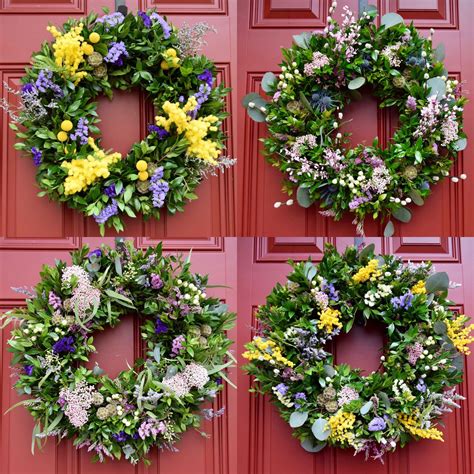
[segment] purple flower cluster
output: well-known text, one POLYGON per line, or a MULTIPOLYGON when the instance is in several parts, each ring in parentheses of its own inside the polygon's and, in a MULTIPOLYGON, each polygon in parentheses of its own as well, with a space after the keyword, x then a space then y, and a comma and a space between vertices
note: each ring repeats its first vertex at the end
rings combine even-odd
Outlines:
POLYGON ((107 186, 104 190, 104 194, 110 198, 113 198, 117 196, 117 194, 115 188, 115 184, 111 184, 113 185, 107 186))
POLYGON ((162 140, 168 136, 169 136, 169 132, 165 129, 162 127, 152 124, 151 123, 148 127, 149 134, 150 133, 156 133, 158 136, 159 140, 162 140))
POLYGON ((56 295, 53 291, 50 291, 48 297, 48 303, 56 310, 57 310, 61 309, 62 305, 62 301, 60 297, 56 295))
POLYGON ((29 376, 31 376, 33 372, 34 367, 31 365, 25 365, 23 368, 25 374, 29 376))
POLYGON ((102 252, 100 248, 98 248, 94 250, 90 252, 89 251, 88 258, 90 259, 92 257, 100 258, 102 256, 102 252))
POLYGON ((33 156, 33 162, 35 166, 39 166, 41 164, 42 158, 42 153, 38 148, 34 147, 32 147, 31 150, 31 152, 33 156))
POLYGON ((394 297, 391 299, 391 303, 394 309, 401 309, 405 310, 409 309, 412 305, 413 295, 410 291, 405 294, 398 297, 394 297))
POLYGON ((170 25, 166 22, 164 18, 154 11, 150 16, 151 19, 159 23, 163 31, 164 40, 165 39, 169 39, 172 29, 170 25))
POLYGON ((75 352, 76 349, 74 345, 75 344, 75 340, 73 336, 68 336, 60 339, 54 344, 52 348, 53 352, 57 354, 71 352, 75 352))
POLYGON ((105 25, 105 31, 109 31, 110 29, 111 28, 123 23, 123 22, 125 18, 123 14, 119 12, 116 12, 109 14, 101 17, 96 20, 96 23, 100 23, 105 25))
POLYGON ((370 421, 368 426, 368 430, 372 432, 381 431, 383 431, 386 427, 387 426, 385 420, 381 417, 375 417, 370 421))
POLYGON ((146 28, 150 28, 152 26, 152 22, 150 18, 146 13, 142 11, 138 11, 137 14, 142 20, 146 28))
POLYGON ((416 384, 416 389, 422 393, 425 393, 427 389, 427 387, 423 379, 421 377, 418 381, 417 386, 416 384))
POLYGON ((294 405, 296 409, 297 409, 301 408, 301 404, 297 402, 299 401, 298 400, 306 401, 307 399, 306 394, 303 392, 299 392, 294 395, 295 404, 294 402, 294 405))
POLYGON ((275 390, 283 396, 285 396, 288 391, 289 387, 285 384, 283 383, 279 383, 275 388, 275 390))
POLYGON ((157 208, 161 208, 164 204, 165 199, 167 194, 169 190, 169 184, 163 180, 163 167, 158 167, 149 181, 151 181, 150 189, 152 193, 152 198, 153 206, 157 208))
POLYGON ((339 291, 335 289, 334 285, 335 284, 331 283, 328 284, 326 280, 323 280, 321 284, 321 290, 325 292, 328 296, 330 300, 334 301, 338 301, 339 299, 339 291))
POLYGON ((166 333, 168 330, 168 326, 159 318, 157 318, 155 325, 155 333, 158 334, 166 333))
POLYGON ((173 356, 175 356, 179 354, 183 349, 183 344, 186 338, 182 335, 180 335, 173 339, 172 344, 172 349, 171 351, 173 356))
POLYGON ((417 107, 417 103, 415 97, 409 95, 406 101, 406 107, 410 110, 415 111, 417 107))
POLYGON ((32 83, 25 83, 21 88, 21 93, 28 94, 29 94, 33 93, 36 89, 35 85, 32 83))
POLYGON ((88 125, 89 121, 85 118, 80 118, 73 134, 70 135, 71 140, 75 141, 78 140, 81 145, 84 145, 88 143, 89 130, 88 125))
POLYGON ((155 274, 152 274, 151 277, 151 286, 152 288, 157 290, 162 288, 163 286, 163 282, 159 275, 155 274))
POLYGON ((104 57, 104 61, 116 66, 122 66, 124 58, 128 58, 129 56, 124 41, 118 42, 111 42, 109 45, 109 49, 108 54, 104 57))
POLYGON ((371 200, 369 198, 368 196, 356 196, 349 204, 349 208, 352 210, 356 209, 361 205, 371 200))
POLYGON ((205 71, 197 76, 199 80, 204 82, 210 87, 208 88, 212 88, 213 82, 213 77, 212 73, 209 69, 205 69, 205 71))
POLYGON ((123 442, 127 441, 130 437, 131 436, 124 432, 126 431, 120 431, 120 432, 112 434, 113 439, 118 442, 123 442))
MULTIPOLYGON (((52 81, 53 72, 49 70, 40 70, 38 77, 35 83, 36 88, 41 92, 45 93, 50 89, 56 97, 63 97, 64 93, 60 87, 52 81)), ((29 91, 32 92, 32 90, 29 91)))
POLYGON ((103 224, 110 218, 118 214, 118 207, 116 199, 112 199, 112 203, 106 207, 96 215, 94 215, 94 218, 98 224, 103 224))

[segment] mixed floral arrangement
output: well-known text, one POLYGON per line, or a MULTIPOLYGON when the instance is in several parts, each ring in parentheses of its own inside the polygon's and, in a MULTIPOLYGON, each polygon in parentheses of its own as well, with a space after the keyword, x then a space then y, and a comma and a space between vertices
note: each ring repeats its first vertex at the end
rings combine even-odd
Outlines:
MULTIPOLYGON (((370 216, 387 221, 385 236, 393 235, 394 227, 391 217, 403 222, 409 222, 411 218, 410 203, 422 206, 431 186, 450 174, 450 169, 458 153, 466 147, 467 141, 463 130, 463 111, 466 100, 461 94, 461 85, 456 79, 450 79, 442 61, 444 57, 443 44, 434 49, 432 42, 433 29, 427 38, 422 37, 412 23, 408 27, 397 13, 389 13, 382 17, 380 28, 375 24, 376 8, 370 5, 357 20, 346 6, 341 25, 330 16, 323 32, 303 33, 294 37, 294 46, 282 50, 283 59, 279 76, 269 72, 263 76, 261 87, 272 99, 268 102, 255 92, 244 97, 243 103, 252 119, 258 122, 266 122, 270 134, 263 141, 268 161, 287 175, 282 190, 291 195, 296 187, 297 202, 304 207, 310 207, 315 201, 320 200, 323 215, 339 220, 347 211, 354 214, 358 233, 363 234, 365 217, 370 216), (377 98, 381 108, 395 107, 399 114, 399 127, 385 149, 376 137, 371 145, 361 144, 350 148, 350 134, 340 130, 344 123, 344 106, 361 97, 359 90, 366 84, 377 98)), ((466 178, 465 174, 451 178, 455 182, 466 178)), ((330 9, 331 15, 337 6, 334 1, 330 9)))
POLYGON ((474 341, 470 333, 474 328, 474 324, 466 326, 467 316, 454 314, 449 308, 447 293, 450 283, 447 273, 435 273, 431 263, 405 264, 395 256, 374 256, 374 248, 372 244, 360 252, 354 247, 349 247, 342 256, 331 246, 327 246, 321 262, 316 267, 311 261, 292 264, 293 269, 285 285, 277 284, 268 297, 266 305, 258 308, 259 329, 243 356, 250 361, 244 368, 255 379, 255 391, 270 395, 281 415, 292 427, 303 448, 310 452, 318 452, 327 445, 353 449, 357 452, 381 460, 384 454, 415 439, 443 440, 443 434, 437 426, 439 417, 457 407, 463 398, 454 387, 462 381, 464 356, 469 353, 468 344, 474 341), (364 324, 369 320, 381 322, 387 326, 387 341, 377 370, 364 377, 360 371, 345 364, 337 364, 328 344, 343 331, 349 332, 354 324, 364 324))
POLYGON ((64 202, 88 216, 93 216, 103 232, 105 223, 119 231, 123 230, 122 215, 160 218, 160 209, 165 208, 172 214, 183 209, 185 202, 198 197, 193 193, 204 176, 233 165, 235 160, 222 156, 225 137, 222 126, 225 116, 225 98, 229 90, 222 85, 216 85, 216 66, 211 60, 199 53, 205 33, 214 29, 204 23, 176 29, 154 10, 125 15, 117 12, 98 17, 94 12, 84 19, 66 21, 61 31, 54 26, 47 27, 54 39, 53 43, 44 43, 40 51, 34 54, 20 91, 9 90, 18 96, 19 106, 15 108, 4 102, 3 107, 11 114, 11 126, 21 140, 15 148, 30 153, 37 168, 36 178, 42 191, 40 195, 64 202), (133 87, 144 91, 155 107, 156 117, 148 126, 147 136, 140 142, 133 145, 127 156, 100 148, 97 107, 97 96, 104 94, 112 100, 113 90, 129 90, 133 87))
POLYGON ((153 446, 175 450, 175 444, 186 430, 199 427, 202 418, 209 419, 222 415, 223 409, 206 408, 198 411, 203 402, 215 400, 227 377, 225 371, 235 360, 229 349, 232 342, 225 333, 233 326, 234 316, 219 300, 206 294, 207 277, 191 273, 189 263, 180 257, 163 255, 161 244, 145 251, 134 249, 131 243, 119 242, 116 249, 105 246, 91 251, 86 247, 72 254, 72 265, 61 262, 43 268, 40 282, 33 291, 23 290, 28 296, 26 308, 17 309, 3 315, 4 323, 14 325, 8 343, 18 378, 15 386, 19 394, 30 396, 16 405, 24 405, 35 418, 32 447, 50 436, 73 437, 76 447, 92 451, 98 460, 124 457, 134 464, 141 460, 150 462, 145 458, 153 446), (97 364, 92 370, 83 365, 94 350, 93 333, 117 324, 122 316, 135 312, 142 317, 141 336, 146 348, 146 358, 135 360, 135 366, 110 379, 97 364))

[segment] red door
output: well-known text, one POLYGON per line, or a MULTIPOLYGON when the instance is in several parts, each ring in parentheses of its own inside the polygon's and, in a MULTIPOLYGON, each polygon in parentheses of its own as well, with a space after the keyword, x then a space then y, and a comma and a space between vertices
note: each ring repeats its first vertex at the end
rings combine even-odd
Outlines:
MULTIPOLYGON (((14 135, 8 127, 6 114, 0 113, 1 152, 0 177, 0 235, 11 239, 37 237, 60 238, 70 235, 93 236, 98 235, 98 228, 94 221, 55 203, 36 197, 38 191, 34 179, 34 168, 29 160, 23 158, 13 149, 14 135)), ((94 10, 100 13, 104 5, 114 11, 114 1, 62 0, 31 1, 27 0, 1 0, 0 6, 0 92, 2 97, 11 101, 3 82, 14 88, 18 85, 32 52, 39 49, 42 41, 51 39, 45 27, 50 23, 60 25, 69 17, 81 17, 94 10)), ((166 216, 158 222, 153 220, 144 223, 141 219, 127 219, 125 235, 147 235, 155 238, 221 235, 235 235, 234 218, 234 171, 230 170, 224 174, 205 180, 197 190, 199 199, 186 206, 185 212, 174 216, 166 216)), ((207 37, 208 45, 203 52, 217 63, 220 80, 230 87, 236 82, 236 41, 235 34, 236 1, 230 0, 127 0, 128 8, 135 11, 155 7, 178 26, 184 22, 191 24, 201 21, 205 21, 216 28, 217 34, 210 33, 207 37)), ((147 117, 153 116, 152 108, 137 91, 132 93, 116 94, 113 103, 104 98, 100 100, 99 111, 104 139, 104 148, 113 148, 125 155, 133 143, 142 139, 146 135, 147 117)), ((234 153, 233 146, 234 124, 229 116, 225 127, 230 137, 226 153, 232 157, 234 153)), ((227 104, 231 116, 237 102, 236 90, 228 99, 227 104)))
MULTIPOLYGON (((472 357, 466 359, 464 383, 459 387, 460 392, 468 399, 462 403, 462 409, 445 417, 445 442, 425 441, 410 444, 387 458, 384 465, 374 461, 365 462, 362 456, 353 457, 351 450, 336 450, 327 448, 318 454, 309 454, 302 449, 299 442, 291 436, 291 428, 281 418, 266 398, 247 392, 251 379, 239 371, 238 431, 239 447, 239 473, 254 474, 346 474, 351 473, 380 474, 469 474, 473 472, 474 441, 470 429, 474 424, 474 415, 472 394, 474 389, 474 363, 472 357)), ((313 261, 320 260, 324 243, 331 240, 341 252, 347 245, 353 244, 353 239, 341 238, 326 239, 320 238, 249 238, 238 240, 239 266, 238 273, 239 312, 238 339, 239 353, 243 352, 243 344, 251 339, 255 323, 254 314, 257 307, 265 302, 265 297, 277 282, 284 283, 290 268, 286 262, 290 258, 296 261, 312 257, 313 261)), ((450 297, 455 303, 455 308, 467 314, 474 314, 474 239, 434 238, 394 238, 390 239, 367 239, 375 244, 378 253, 394 253, 410 261, 432 260, 438 271, 448 271, 451 280, 463 285, 450 291, 450 297)), ((337 339, 335 350, 338 363, 344 362, 369 371, 376 369, 380 355, 377 349, 382 346, 383 330, 365 330, 361 328, 337 339)))
MULTIPOLYGON (((239 130, 238 155, 241 161, 239 172, 239 193, 241 205, 240 224, 241 236, 306 235, 355 235, 351 215, 336 223, 331 219, 320 216, 316 205, 308 209, 297 206, 274 208, 273 203, 287 200, 281 190, 281 173, 268 164, 259 152, 261 145, 258 139, 266 133, 265 125, 254 123, 242 107, 239 111, 239 130)), ((293 35, 304 31, 323 30, 332 0, 239 0, 238 38, 239 42, 239 98, 251 92, 262 92, 260 84, 263 74, 268 71, 277 72, 281 56, 280 47, 290 47, 293 35)), ((379 13, 396 12, 408 22, 412 22, 427 36, 431 27, 435 29, 434 44, 444 43, 446 48, 446 66, 451 77, 467 82, 466 91, 472 90, 474 82, 474 61, 471 29, 474 17, 474 3, 470 0, 368 0, 372 4, 377 5, 379 13)), ((397 234, 402 235, 474 235, 474 221, 470 218, 474 193, 472 182, 469 178, 461 185, 446 180, 438 186, 424 207, 415 209, 412 221, 407 226, 397 222, 397 234)), ((378 110, 376 101, 369 96, 345 110, 351 118, 356 118, 348 128, 353 134, 353 143, 370 142, 377 135, 383 144, 393 135, 396 118, 378 110)), ((472 148, 468 148, 460 157, 453 174, 466 173, 472 177, 474 165, 468 158, 472 148)), ((469 104, 465 111, 465 124, 468 137, 474 130, 474 108, 469 104)), ((358 0, 340 0, 334 18, 339 18, 343 7, 346 3, 354 12, 358 12, 358 0)), ((384 229, 379 223, 367 221, 366 235, 382 235, 384 229)))
MULTIPOLYGON (((146 468, 142 465, 134 467, 125 461, 102 464, 92 464, 85 450, 77 451, 68 440, 58 445, 51 438, 44 451, 31 455, 31 431, 33 427, 33 418, 22 408, 14 410, 7 415, 3 415, 8 408, 19 400, 12 388, 12 372, 10 368, 10 354, 6 350, 9 331, 3 330, 0 339, 0 440, 0 474, 102 474, 106 473, 123 474, 167 473, 184 474, 237 474, 236 422, 237 418, 236 406, 237 394, 235 389, 228 387, 219 395, 214 408, 218 409, 225 406, 225 415, 201 427, 211 436, 207 440, 195 431, 189 431, 178 445, 179 453, 153 451, 151 467, 146 468)), ((86 243, 94 248, 105 240, 75 238, 62 242, 46 240, 29 247, 17 248, 0 245, 0 313, 25 303, 21 295, 12 291, 11 287, 35 285, 38 281, 40 268, 44 264, 53 264, 56 258, 69 260, 68 252, 86 243)), ((209 285, 224 285, 229 288, 211 289, 212 293, 228 304, 232 311, 236 311, 236 238, 208 238, 192 240, 168 240, 163 243, 166 251, 188 253, 192 247, 192 269, 196 272, 210 275, 209 285)), ((108 374, 113 376, 133 362, 140 352, 139 319, 128 316, 116 328, 98 335, 95 344, 98 352, 96 359, 108 374)), ((157 244, 156 241, 139 238, 135 242, 136 246, 144 247, 157 244)), ((237 330, 233 329, 229 336, 235 340, 237 330)), ((230 378, 235 379, 236 373, 232 369, 230 378)), ((105 239, 107 244, 113 245, 112 239, 105 239)))

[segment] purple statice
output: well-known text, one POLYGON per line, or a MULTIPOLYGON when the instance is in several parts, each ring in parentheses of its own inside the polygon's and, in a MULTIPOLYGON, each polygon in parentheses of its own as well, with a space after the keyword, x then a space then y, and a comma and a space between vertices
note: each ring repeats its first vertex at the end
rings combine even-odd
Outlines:
POLYGON ((274 387, 275 391, 276 391, 282 395, 283 396, 285 396, 287 393, 289 389, 289 388, 286 384, 282 383, 281 383, 274 387))
POLYGON ((141 439, 145 439, 151 436, 156 439, 157 436, 166 432, 166 426, 164 422, 153 418, 149 418, 141 424, 138 430, 138 433, 141 439))
POLYGON ((295 399, 294 406, 297 409, 301 408, 301 404, 297 402, 299 401, 298 400, 306 401, 307 399, 306 394, 303 392, 297 392, 294 396, 294 401, 295 399))
POLYGON ((33 156, 33 162, 35 166, 39 166, 41 164, 42 158, 42 153, 38 148, 34 147, 32 147, 31 150, 31 152, 33 156))
POLYGON ((196 98, 197 103, 194 109, 193 110, 188 112, 189 114, 192 118, 196 118, 197 114, 201 107, 203 103, 204 103, 208 100, 211 90, 211 88, 206 83, 202 83, 199 87, 199 88, 198 92, 193 96, 196 98))
POLYGON ((103 192, 104 192, 104 194, 110 198, 113 198, 117 196, 115 187, 115 183, 111 185, 106 187, 103 192))
POLYGON ((415 111, 417 107, 417 105, 416 98, 410 95, 407 99, 406 102, 406 107, 410 110, 415 111))
POLYGON ((157 318, 155 325, 155 332, 156 334, 160 334, 168 332, 168 325, 165 323, 159 318, 157 318))
POLYGON ((146 28, 150 28, 152 26, 152 22, 149 16, 144 12, 139 10, 137 13, 137 14, 142 20, 146 28))
POLYGON ((209 69, 205 69, 205 71, 197 76, 199 80, 204 82, 210 87, 208 88, 212 88, 213 82, 213 77, 212 73, 209 69))
POLYGON ((66 399, 63 397, 59 397, 57 401, 58 404, 62 409, 66 403, 66 399))
POLYGON ((391 299, 391 303, 394 309, 401 309, 405 310, 409 309, 412 305, 413 295, 410 291, 405 294, 398 297, 394 297, 391 299))
POLYGON ((172 351, 172 356, 177 356, 183 349, 183 344, 185 340, 185 339, 184 335, 180 335, 176 337, 175 337, 172 342, 172 348, 171 353, 172 351))
POLYGON ((34 365, 25 365, 23 368, 24 373, 29 376, 31 376, 33 372, 34 367, 32 366, 34 365))
POLYGON ((70 352, 75 352, 76 349, 74 345, 75 343, 75 338, 72 336, 67 336, 60 339, 53 345, 52 349, 54 353, 58 354, 70 352))
POLYGON ((165 138, 169 136, 169 132, 164 128, 153 124, 149 124, 151 125, 148 125, 148 129, 149 133, 156 133, 159 139, 159 140, 163 140, 165 138))
POLYGON ((357 196, 351 200, 349 204, 349 208, 352 210, 356 209, 363 204, 369 201, 369 198, 366 196, 357 196))
POLYGON ((45 93, 50 89, 56 97, 63 97, 64 94, 60 86, 56 84, 52 81, 53 73, 51 70, 40 70, 38 77, 35 83, 36 89, 41 92, 45 93))
POLYGON ((32 83, 27 83, 21 86, 21 93, 27 93, 25 94, 33 93, 36 89, 35 85, 32 83))
POLYGON ((62 307, 62 301, 60 297, 56 295, 53 291, 50 291, 48 297, 48 303, 56 310, 60 310, 62 307))
POLYGON ((118 214, 118 207, 116 199, 112 199, 112 203, 106 207, 96 215, 94 215, 94 218, 98 224, 103 224, 110 218, 118 214))
MULTIPOLYGON (((318 334, 309 330, 301 328, 293 328, 293 333, 292 342, 301 353, 302 358, 307 361, 317 361, 325 359, 329 354, 321 347, 331 338, 318 337, 318 334)), ((327 297, 324 293, 321 294, 325 295, 327 297)))
POLYGON ((90 259, 92 257, 100 258, 102 256, 102 252, 100 248, 96 248, 98 249, 92 250, 93 251, 89 252, 88 257, 90 259))
POLYGON ((126 431, 120 431, 120 432, 112 434, 113 439, 119 443, 127 441, 130 437, 131 436, 124 432, 126 431))
POLYGON ((159 23, 162 29, 163 33, 164 39, 169 39, 171 34, 172 28, 166 21, 162 16, 155 12, 154 12, 150 15, 150 19, 159 23))
POLYGON ((122 66, 125 58, 129 57, 124 41, 119 42, 110 42, 109 47, 108 54, 104 57, 104 61, 116 66, 122 66))
POLYGON ((414 344, 407 347, 408 359, 410 365, 415 365, 417 361, 423 353, 423 347, 421 343, 419 342, 415 342, 414 344))
POLYGON ((75 141, 78 140, 81 145, 86 145, 88 142, 89 132, 88 123, 89 123, 87 119, 81 117, 78 121, 78 123, 74 132, 70 136, 71 140, 75 141))
POLYGON ((105 25, 105 31, 109 31, 111 27, 112 28, 122 23, 124 23, 123 22, 125 18, 123 14, 119 12, 113 12, 113 13, 106 15, 105 15, 101 17, 96 20, 96 23, 100 23, 105 25))
POLYGON ((163 282, 159 275, 155 274, 152 274, 150 279, 151 285, 152 288, 157 290, 162 288, 163 286, 163 282))
POLYGON ((150 189, 152 193, 152 198, 153 206, 157 208, 161 208, 164 204, 165 199, 167 194, 169 190, 169 184, 163 179, 163 167, 158 167, 154 173, 150 180, 151 182, 150 189))
POLYGON ((328 296, 330 300, 334 301, 338 301, 339 299, 339 291, 335 289, 334 285, 333 283, 329 283, 324 279, 321 284, 321 290, 325 292, 328 296))
POLYGON ((423 379, 421 378, 417 381, 416 389, 422 393, 425 393, 427 389, 427 387, 423 379))
POLYGON ((375 417, 369 422, 368 429, 369 431, 374 432, 379 431, 383 431, 386 427, 387 425, 385 421, 382 417, 375 417))
POLYGON ((416 138, 428 136, 434 132, 439 122, 439 117, 441 113, 441 106, 438 100, 436 95, 427 98, 427 105, 422 108, 420 112, 421 117, 420 118, 418 126, 413 135, 416 138))

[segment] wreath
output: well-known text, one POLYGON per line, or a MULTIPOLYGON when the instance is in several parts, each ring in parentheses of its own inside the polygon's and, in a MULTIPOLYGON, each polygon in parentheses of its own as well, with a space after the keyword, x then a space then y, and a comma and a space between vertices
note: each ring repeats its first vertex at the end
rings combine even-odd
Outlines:
POLYGON ((153 9, 136 15, 117 12, 100 17, 93 13, 86 18, 68 20, 60 31, 54 25, 47 28, 54 38, 54 43, 44 43, 40 51, 33 54, 31 66, 27 71, 20 91, 15 92, 20 102, 18 110, 3 103, 13 120, 10 126, 21 140, 15 147, 32 155, 36 169, 36 179, 42 191, 38 194, 60 201, 94 218, 103 233, 105 223, 119 231, 123 230, 122 215, 136 217, 137 213, 159 219, 162 207, 172 214, 183 209, 186 202, 197 198, 194 191, 204 176, 233 165, 235 160, 221 156, 225 137, 221 124, 225 116, 225 98, 229 90, 222 85, 216 85, 216 65, 209 59, 199 54, 204 34, 213 29, 205 23, 175 28, 153 9), (101 149, 98 129, 97 96, 104 95, 112 99, 114 89, 127 90, 137 88, 144 92, 155 107, 156 115, 143 140, 133 145, 127 156, 101 149))
POLYGON ((470 354, 467 345, 474 340, 470 334, 474 325, 466 326, 467 316, 453 314, 448 305, 447 294, 449 279, 447 273, 435 273, 431 263, 405 264, 395 256, 374 256, 374 246, 370 245, 360 252, 349 246, 342 256, 331 246, 327 246, 321 262, 316 267, 311 261, 292 264, 293 269, 285 285, 277 284, 267 298, 267 304, 258 308, 259 330, 243 356, 250 361, 244 368, 256 380, 255 390, 271 396, 283 419, 289 423, 304 449, 310 452, 318 452, 328 445, 352 449, 381 461, 384 454, 415 439, 443 440, 443 434, 437 427, 438 418, 458 405, 462 397, 453 386, 462 382, 464 354, 470 354), (364 324, 368 321, 378 321, 387 326, 387 340, 378 369, 366 376, 361 375, 361 371, 346 364, 336 364, 331 349, 332 342, 342 331, 349 332, 354 324, 364 324))
MULTIPOLYGON (((330 16, 324 32, 303 33, 294 37, 294 46, 282 50, 281 73, 277 76, 269 71, 263 77, 261 87, 272 98, 268 103, 257 93, 248 94, 242 102, 253 120, 268 124, 269 137, 263 140, 265 153, 270 162, 288 176, 283 185, 283 191, 291 195, 296 187, 297 203, 306 208, 320 200, 321 214, 338 220, 347 212, 354 213, 358 233, 363 234, 364 220, 368 215, 386 220, 385 235, 390 236, 395 231, 391 217, 403 222, 409 222, 411 218, 410 203, 421 206, 430 193, 430 186, 448 175, 458 152, 466 148, 467 140, 462 130, 463 110, 466 100, 461 94, 461 83, 450 79, 443 64, 444 46, 432 47, 433 30, 428 38, 422 37, 413 25, 406 26, 399 14, 391 13, 382 16, 380 28, 374 23, 378 12, 372 5, 356 20, 349 7, 345 7, 341 25, 330 16), (376 137, 371 146, 360 144, 350 148, 350 134, 340 131, 344 123, 344 106, 361 97, 360 90, 364 85, 376 96, 380 108, 395 108, 399 114, 399 127, 385 148, 376 137)), ((455 183, 467 176, 462 174, 451 178, 455 183)), ((335 1, 330 9, 331 14, 336 6, 335 1)), ((286 204, 294 204, 291 198, 286 204)))
POLYGON ((43 268, 40 282, 33 292, 22 290, 29 295, 26 308, 13 310, 2 317, 5 323, 15 323, 8 345, 13 355, 12 364, 16 366, 18 378, 15 386, 19 394, 30 396, 17 404, 25 406, 36 421, 33 433, 32 451, 48 436, 73 437, 75 446, 93 452, 98 460, 124 457, 134 465, 140 460, 149 463, 146 457, 153 445, 172 450, 184 432, 193 427, 198 429, 202 418, 209 419, 222 415, 223 409, 206 408, 198 412, 202 403, 213 400, 222 389, 226 368, 232 365, 234 359, 228 349, 232 343, 225 334, 233 325, 234 317, 220 301, 206 294, 207 277, 191 273, 189 263, 180 257, 162 255, 162 244, 144 251, 134 249, 132 244, 121 242, 115 249, 105 246, 90 252, 86 246, 72 254, 72 265, 61 262, 43 268), (94 333, 116 325, 123 315, 135 313, 144 319, 140 331, 146 351, 145 359, 136 359, 134 366, 110 379, 97 364, 92 370, 83 365, 94 350, 94 333))

